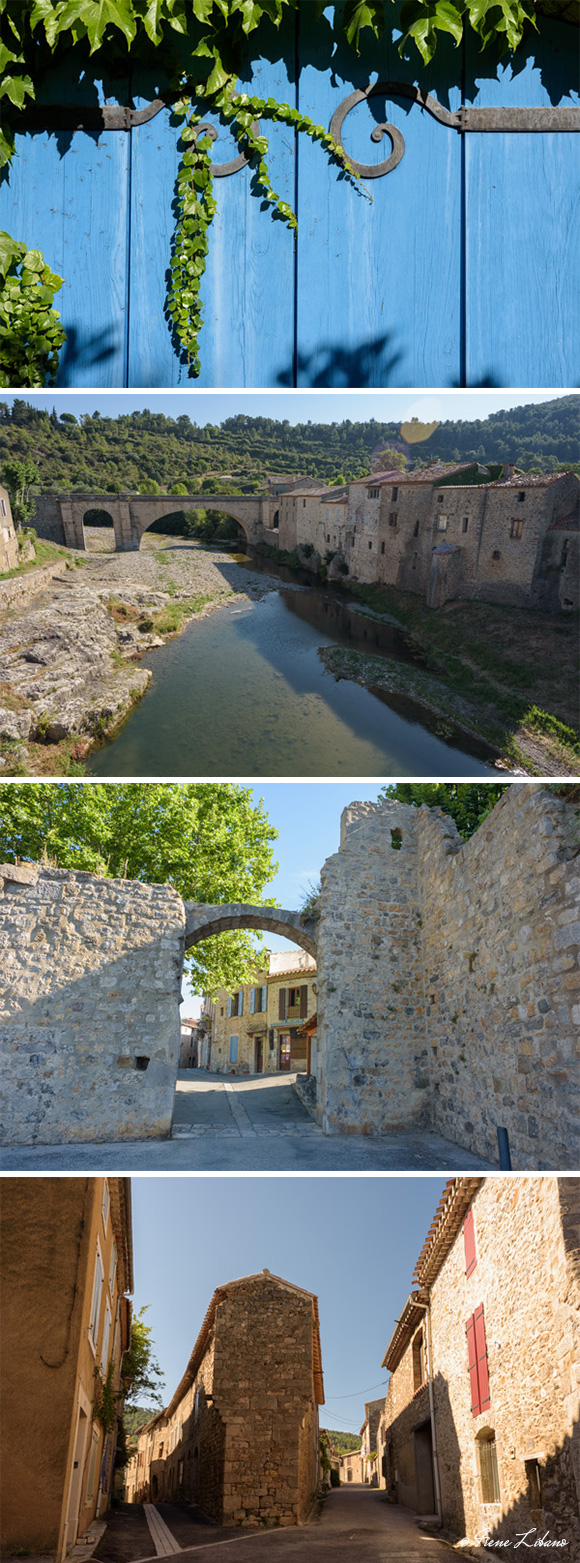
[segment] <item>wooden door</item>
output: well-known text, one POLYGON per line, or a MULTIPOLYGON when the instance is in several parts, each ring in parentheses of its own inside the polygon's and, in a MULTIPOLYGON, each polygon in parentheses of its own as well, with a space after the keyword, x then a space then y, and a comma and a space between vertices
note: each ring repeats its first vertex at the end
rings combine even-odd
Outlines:
POLYGON ((289 1034, 280 1034, 279 1041, 279 1067, 280 1071, 289 1071, 291 1066, 291 1038, 289 1034))
POLYGON ((255 1071, 258 1075, 263 1072, 263 1036, 258 1036, 255 1041, 255 1071))
MULTIPOLYGON (((212 227, 203 294, 205 317, 200 339, 202 374, 194 382, 164 313, 180 127, 168 109, 131 131, 30 133, 18 136, 20 151, 0 189, 0 226, 43 251, 50 265, 67 279, 58 300, 68 337, 58 373, 61 386, 346 386, 575 385, 580 361, 579 311, 580 221, 576 196, 579 137, 571 131, 459 133, 408 97, 367 97, 346 114, 342 128, 344 146, 356 161, 375 167, 403 151, 392 171, 353 185, 317 146, 283 126, 264 126, 270 141, 269 163, 274 187, 298 212, 298 240, 253 196, 250 168, 214 180, 219 213, 212 227), (395 138, 369 139, 383 122, 394 127, 395 138)), ((429 93, 452 115, 464 105, 513 109, 571 106, 576 84, 576 30, 540 17, 540 34, 507 66, 473 44, 456 51, 442 40, 428 70, 400 59, 396 45, 365 43, 359 58, 317 24, 312 0, 303 0, 296 32, 286 30, 270 58, 249 62, 247 80, 259 94, 290 102, 326 126, 352 92, 379 78, 429 93)), ((92 82, 71 83, 63 66, 44 90, 46 101, 82 104, 95 92, 92 82)), ((232 157, 233 138, 220 129, 211 159, 218 165, 232 157)), ((155 95, 145 80, 131 83, 136 108, 155 95)))

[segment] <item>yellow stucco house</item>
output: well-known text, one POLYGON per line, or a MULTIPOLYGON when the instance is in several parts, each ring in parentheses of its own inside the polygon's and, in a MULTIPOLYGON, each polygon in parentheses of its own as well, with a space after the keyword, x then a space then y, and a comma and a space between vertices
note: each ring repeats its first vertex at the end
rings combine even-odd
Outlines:
POLYGON ((277 953, 267 952, 268 958, 263 971, 257 975, 254 983, 229 993, 223 988, 214 1001, 205 1001, 204 1012, 211 1024, 211 1042, 208 1063, 211 1070, 233 1075, 270 1074, 281 1072, 311 1072, 311 1030, 303 1030, 316 1014, 316 962, 304 950, 277 953))

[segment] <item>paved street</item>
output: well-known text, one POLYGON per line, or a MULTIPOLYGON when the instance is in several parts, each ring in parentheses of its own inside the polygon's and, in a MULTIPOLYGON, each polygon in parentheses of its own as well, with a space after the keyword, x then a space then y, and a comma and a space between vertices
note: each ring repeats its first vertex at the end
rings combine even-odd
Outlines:
POLYGON ((178 1075, 173 1135, 170 1140, 6 1148, 0 1153, 0 1171, 61 1170, 137 1171, 261 1171, 429 1171, 452 1172, 491 1169, 490 1164, 434 1133, 423 1131, 390 1134, 383 1137, 339 1135, 326 1136, 301 1103, 292 1087, 294 1074, 229 1078, 203 1070, 182 1070, 178 1075))
MULTIPOLYGON (((417 1563, 448 1563, 452 1550, 446 1543, 424 1534, 409 1511, 387 1504, 382 1493, 367 1487, 345 1486, 329 1493, 323 1502, 320 1515, 309 1525, 256 1532, 242 1532, 209 1525, 193 1509, 162 1503, 156 1508, 184 1560, 200 1554, 206 1558, 216 1547, 230 1563, 308 1563, 313 1559, 322 1563, 417 1563)), ((152 1541, 147 1552, 139 1554, 146 1528, 142 1507, 123 1505, 121 1511, 114 1511, 106 1531, 94 1555, 99 1563, 137 1563, 137 1557, 157 1558, 152 1541)))

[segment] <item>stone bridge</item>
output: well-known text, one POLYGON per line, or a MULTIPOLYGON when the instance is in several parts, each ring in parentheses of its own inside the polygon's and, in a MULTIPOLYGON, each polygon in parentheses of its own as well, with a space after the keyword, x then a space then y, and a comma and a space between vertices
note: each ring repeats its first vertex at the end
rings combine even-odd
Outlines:
POLYGON ((272 932, 293 941, 315 958, 317 953, 317 920, 299 912, 276 908, 244 904, 210 905, 185 902, 186 924, 185 945, 186 949, 215 934, 240 929, 252 929, 272 932))
POLYGON ((269 541, 277 542, 277 532, 274 528, 279 501, 275 497, 218 495, 201 493, 159 496, 122 493, 118 495, 62 492, 37 495, 34 523, 38 536, 80 551, 86 551, 84 524, 87 513, 92 510, 107 512, 115 532, 116 551, 138 551, 143 533, 164 517, 182 510, 197 509, 214 510, 227 513, 240 523, 249 542, 256 542, 267 532, 269 541))

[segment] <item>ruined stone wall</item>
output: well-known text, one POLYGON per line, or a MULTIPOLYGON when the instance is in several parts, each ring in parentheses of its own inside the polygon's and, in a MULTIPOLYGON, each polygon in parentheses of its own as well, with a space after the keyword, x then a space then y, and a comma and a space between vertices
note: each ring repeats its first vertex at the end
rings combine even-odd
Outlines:
POLYGON ((316 1069, 318 1113, 325 1129, 370 1133, 428 1121, 430 1084, 420 939, 421 916, 417 870, 417 810, 395 803, 388 805, 355 804, 343 812, 340 849, 322 868, 318 951, 319 1026, 316 1069))
POLYGON ((580 1161, 578 1109, 580 1095, 578 1073, 580 1006, 580 879, 578 875, 579 834, 576 807, 547 789, 525 784, 510 787, 470 841, 462 842, 450 817, 424 808, 418 812, 417 829, 429 1046, 432 1063, 432 1123, 448 1137, 490 1159, 496 1159, 496 1126, 508 1128, 514 1164, 520 1168, 576 1167, 580 1161))
POLYGON ((459 1144, 493 1161, 497 1159, 496 1126, 508 1128, 515 1166, 553 1169, 578 1166, 578 1029, 580 1022, 578 827, 575 805, 536 784, 512 785, 471 840, 463 843, 450 816, 397 803, 352 805, 343 815, 341 849, 324 864, 318 940, 319 1029, 316 1070, 318 1118, 327 1130, 378 1134, 403 1125, 430 1124, 459 1144))
POLYGON ((33 865, 0 866, 0 941, 2 984, 0 1019, 2 1098, 1 1138, 5 1144, 88 1142, 163 1136, 169 1134, 180 1040, 179 1007, 185 920, 183 903, 170 887, 106 879, 89 874, 33 865))

